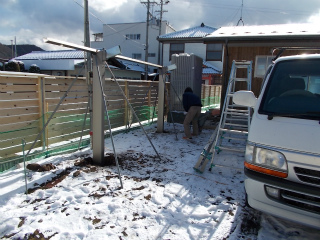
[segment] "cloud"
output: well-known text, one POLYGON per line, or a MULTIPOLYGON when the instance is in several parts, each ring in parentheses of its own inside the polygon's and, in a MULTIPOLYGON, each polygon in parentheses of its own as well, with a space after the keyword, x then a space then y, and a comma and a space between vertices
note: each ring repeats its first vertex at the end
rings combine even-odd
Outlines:
POLYGON ((309 17, 308 22, 311 23, 319 24, 320 20, 320 9, 318 13, 313 15, 309 17))
POLYGON ((164 9, 168 9, 168 12, 164 13, 163 18, 164 16, 164 19, 168 20, 176 30, 180 30, 200 25, 203 22, 207 25, 206 23, 211 21, 205 21, 207 18, 204 11, 204 7, 201 3, 197 2, 179 1, 170 1, 170 3, 164 7, 166 8, 164 9), (173 22, 169 19, 174 19, 175 21, 173 22))
POLYGON ((127 4, 128 1, 126 0, 106 1, 104 0, 92 0, 87 4, 89 4, 91 8, 98 12, 103 12, 112 9, 117 11, 117 13, 120 9, 120 7, 126 4, 127 4))
MULTIPOLYGON (((30 1, 22 0, 6 0, 1 4, 0 13, 1 18, 0 25, 1 30, 0 35, 0 42, 4 44, 10 44, 10 40, 16 36, 20 43, 24 43, 41 42, 43 37, 51 37, 69 41, 78 44, 82 44, 84 32, 84 17, 83 0, 56 0, 52 1, 34 0, 30 1)), ((218 27, 230 25, 236 25, 240 18, 241 10, 241 0, 200 0, 196 1, 186 0, 169 0, 171 1, 163 6, 163 20, 167 20, 176 30, 181 30, 195 26, 199 26, 202 22, 206 25, 213 27, 218 27)), ((313 22, 318 23, 320 19, 320 0, 308 0, 308 4, 305 4, 299 0, 270 0, 266 1, 246 0, 244 3, 242 19, 246 25, 254 25, 308 22, 313 22)), ((103 24, 145 22, 147 13, 146 4, 140 3, 146 1, 132 0, 88 0, 90 15, 90 26, 91 34, 103 31, 103 24)), ((160 6, 158 5, 160 1, 156 0, 157 4, 151 4, 150 12, 155 16, 159 17, 160 6)))

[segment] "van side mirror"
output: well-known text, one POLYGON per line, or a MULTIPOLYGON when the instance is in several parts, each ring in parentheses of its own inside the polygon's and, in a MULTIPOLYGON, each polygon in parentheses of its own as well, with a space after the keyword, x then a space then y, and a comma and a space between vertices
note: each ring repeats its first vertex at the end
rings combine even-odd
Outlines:
POLYGON ((239 91, 238 91, 233 94, 233 101, 235 104, 253 108, 256 105, 257 99, 252 91, 248 91, 243 90, 239 91))

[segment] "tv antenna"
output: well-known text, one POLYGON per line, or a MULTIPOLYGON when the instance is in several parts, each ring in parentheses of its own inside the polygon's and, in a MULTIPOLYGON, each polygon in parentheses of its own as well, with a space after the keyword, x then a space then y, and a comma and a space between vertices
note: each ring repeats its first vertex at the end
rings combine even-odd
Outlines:
POLYGON ((241 11, 241 15, 239 20, 237 24, 237 27, 241 21, 244 27, 244 23, 242 19, 243 3, 243 0, 242 0, 241 11))

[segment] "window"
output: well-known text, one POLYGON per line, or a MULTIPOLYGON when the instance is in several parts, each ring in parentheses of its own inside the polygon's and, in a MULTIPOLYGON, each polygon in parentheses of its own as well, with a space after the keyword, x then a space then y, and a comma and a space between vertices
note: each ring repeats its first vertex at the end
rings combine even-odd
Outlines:
POLYGON ((222 55, 223 45, 221 44, 207 44, 206 59, 208 61, 222 61, 222 55))
POLYGON ((141 60, 142 58, 142 54, 140 53, 133 53, 132 56, 133 59, 136 59, 141 60))
POLYGON ((94 40, 95 42, 99 42, 103 41, 103 33, 97 33, 92 35, 94 35, 94 40))
POLYGON ((272 62, 272 60, 273 56, 256 56, 255 64, 254 77, 263 78, 269 66, 272 62))
POLYGON ((154 53, 148 53, 148 57, 156 57, 156 54, 154 53))
POLYGON ((126 40, 140 40, 140 34, 126 34, 126 40))
POLYGON ((171 43, 170 45, 170 49, 169 60, 171 60, 172 53, 173 54, 177 54, 184 53, 184 44, 182 43, 171 43))

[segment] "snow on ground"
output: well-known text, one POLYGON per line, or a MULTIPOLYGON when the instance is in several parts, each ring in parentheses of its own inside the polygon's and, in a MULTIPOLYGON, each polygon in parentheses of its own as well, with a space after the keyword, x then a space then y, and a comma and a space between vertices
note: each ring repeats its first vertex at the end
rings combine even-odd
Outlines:
POLYGON ((0 239, 9 239, 139 239, 143 240, 152 239, 226 239, 230 240, 241 239, 320 239, 319 231, 275 218, 266 214, 262 214, 245 206, 244 193, 243 155, 238 153, 222 152, 215 157, 216 166, 209 172, 208 166, 203 174, 195 172, 193 168, 202 150, 213 133, 213 129, 204 129, 200 136, 194 137, 192 141, 183 140, 183 126, 179 124, 169 124, 165 123, 166 133, 156 133, 155 125, 144 127, 158 153, 153 148, 141 129, 115 135, 114 140, 120 167, 121 183, 114 160, 110 138, 105 140, 105 151, 109 166, 101 167, 91 164, 92 153, 90 149, 85 149, 72 154, 56 156, 37 161, 42 165, 52 163, 56 168, 49 171, 41 172, 27 171, 28 195, 24 194, 25 190, 24 169, 20 168, 0 174, 1 197, 0 202, 0 239), (124 188, 120 188, 122 182, 124 188))

